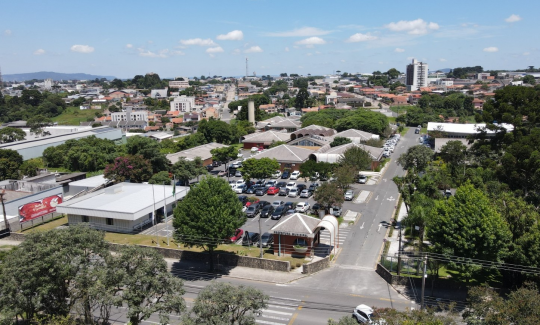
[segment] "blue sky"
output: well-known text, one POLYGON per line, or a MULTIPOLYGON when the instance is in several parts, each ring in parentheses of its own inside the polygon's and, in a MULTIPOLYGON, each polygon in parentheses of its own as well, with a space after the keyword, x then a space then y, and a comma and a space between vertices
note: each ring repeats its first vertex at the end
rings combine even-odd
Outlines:
POLYGON ((337 70, 350 73, 381 71, 394 67, 401 71, 412 58, 427 62, 431 69, 481 65, 486 69, 516 69, 540 64, 539 36, 537 23, 540 1, 530 0, 502 1, 498 0, 410 1, 246 1, 240 0, 218 1, 35 1, 2 1, 0 13, 0 65, 3 74, 45 71, 70 73, 77 72, 131 78, 135 75, 156 72, 162 77, 213 75, 238 76, 245 74, 245 58, 249 57, 249 73, 277 75, 282 72, 305 74, 329 74, 337 70))

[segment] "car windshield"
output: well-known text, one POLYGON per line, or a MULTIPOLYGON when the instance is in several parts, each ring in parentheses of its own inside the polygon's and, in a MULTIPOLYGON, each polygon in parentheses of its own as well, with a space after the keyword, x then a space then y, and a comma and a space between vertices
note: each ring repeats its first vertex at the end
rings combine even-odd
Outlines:
POLYGON ((270 234, 263 234, 262 237, 263 242, 264 241, 269 239, 270 238, 270 234))
POLYGON ((297 192, 297 189, 294 189, 294 188, 289 191, 291 192, 297 192))
POLYGON ((275 210, 275 213, 281 213, 283 210, 285 208, 281 206, 279 207, 275 210))
POLYGON ((247 210, 248 212, 256 210, 255 209, 255 207, 254 206, 250 206, 247 210))

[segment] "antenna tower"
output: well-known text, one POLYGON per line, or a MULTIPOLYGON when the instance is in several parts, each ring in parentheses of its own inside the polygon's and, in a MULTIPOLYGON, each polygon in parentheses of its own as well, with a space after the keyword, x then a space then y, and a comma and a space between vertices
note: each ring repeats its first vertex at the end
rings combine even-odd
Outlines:
POLYGON ((246 56, 246 73, 245 75, 247 78, 248 74, 248 59, 246 56))

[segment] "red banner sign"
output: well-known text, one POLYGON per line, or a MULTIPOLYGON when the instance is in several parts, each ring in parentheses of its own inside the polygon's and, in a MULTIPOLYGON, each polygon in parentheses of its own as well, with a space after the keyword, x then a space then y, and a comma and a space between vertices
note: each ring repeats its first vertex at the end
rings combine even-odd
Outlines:
POLYGON ((55 195, 53 196, 47 197, 41 200, 36 201, 20 206, 19 209, 20 222, 26 222, 31 220, 56 211, 56 206, 63 202, 61 195, 55 195))

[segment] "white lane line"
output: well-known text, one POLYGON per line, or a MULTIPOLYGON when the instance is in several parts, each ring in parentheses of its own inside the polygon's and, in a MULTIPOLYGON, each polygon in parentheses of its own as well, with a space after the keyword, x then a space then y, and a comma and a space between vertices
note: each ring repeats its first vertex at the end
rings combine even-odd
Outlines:
POLYGON ((280 309, 292 310, 296 310, 296 308, 286 307, 282 306, 272 305, 268 304, 268 307, 280 309))
POLYGON ((285 306, 298 307, 298 304, 285 303, 277 301, 270 300, 268 303, 273 304, 281 305, 285 306))
POLYGON ((260 320, 258 319, 254 321, 257 323, 265 324, 274 325, 285 325, 282 323, 278 323, 266 321, 260 320))
POLYGON ((274 320, 283 321, 287 321, 290 319, 288 318, 279 317, 275 316, 267 315, 262 314, 261 316, 265 318, 274 319, 274 320))
POLYGON ((269 310, 265 309, 265 311, 263 308, 263 313, 272 313, 282 315, 287 315, 292 316, 293 313, 282 312, 278 311, 269 310))
POLYGON ((272 296, 268 296, 271 298, 273 298, 281 300, 286 300, 297 301, 301 301, 301 299, 288 298, 280 297, 272 296))

